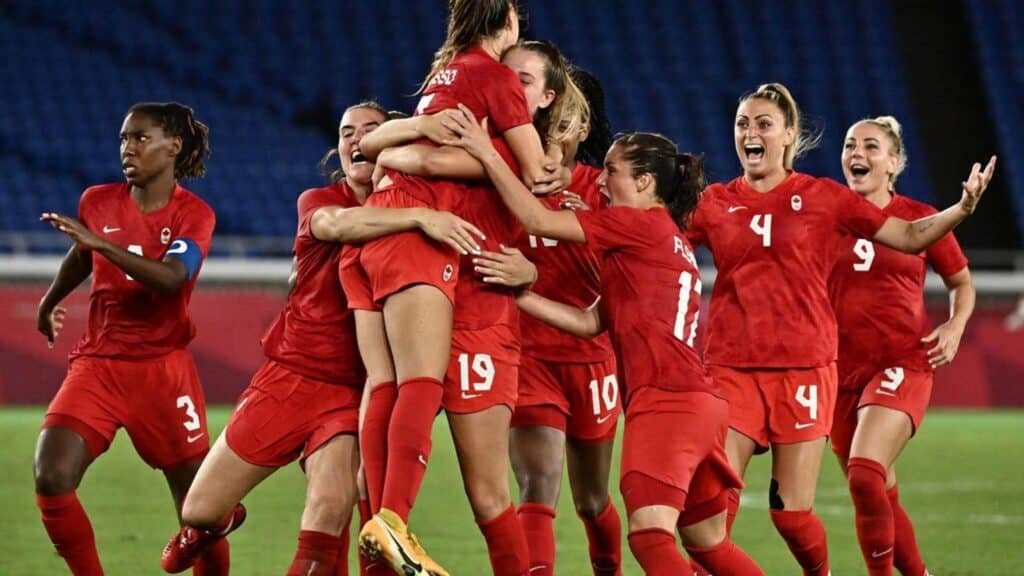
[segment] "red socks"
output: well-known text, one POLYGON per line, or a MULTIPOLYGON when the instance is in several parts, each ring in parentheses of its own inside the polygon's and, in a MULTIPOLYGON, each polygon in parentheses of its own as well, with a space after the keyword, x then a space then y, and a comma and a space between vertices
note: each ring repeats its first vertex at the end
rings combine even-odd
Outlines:
POLYGON ((397 389, 393 381, 376 385, 371 391, 359 437, 360 449, 368 495, 374 512, 379 510, 383 492, 388 453, 388 430, 397 395, 397 389))
POLYGON ((764 572, 760 568, 744 551, 733 543, 727 535, 722 542, 714 546, 705 548, 687 547, 687 551, 691 558, 702 566, 707 568, 707 571, 716 576, 763 576, 764 572))
POLYGON ((895 533, 894 549, 894 564, 903 576, 924 576, 926 572, 926 567, 919 550, 913 525, 908 515, 900 503, 898 485, 894 486, 886 492, 892 509, 895 533))
POLYGON ((879 462, 863 458, 849 458, 847 472, 849 487, 855 509, 855 519, 857 534, 863 556, 870 576, 889 576, 893 575, 895 541, 893 512, 885 489, 886 477, 886 469, 879 462))
POLYGON ((495 518, 487 522, 477 523, 485 539, 494 576, 522 576, 528 572, 530 561, 530 553, 521 523, 514 507, 511 506, 495 518))
POLYGON ((104 572, 101 566, 95 544, 94 534, 89 520, 74 491, 56 496, 36 495, 37 505, 41 512, 42 521, 51 541, 59 554, 63 557, 74 576, 102 576, 104 572))
POLYGON ((579 516, 584 525, 589 543, 589 554, 595 576, 621 576, 621 519, 609 496, 607 505, 601 513, 592 518, 581 515, 579 516))
POLYGON ((689 565, 677 546, 674 534, 668 531, 658 528, 651 528, 631 532, 628 537, 629 546, 634 556, 642 568, 646 576, 676 576, 689 574, 689 565))
POLYGON ((192 572, 193 576, 227 576, 230 571, 230 546, 227 538, 222 537, 218 539, 208 547, 206 551, 199 557, 193 567, 192 572))
POLYGON ((339 537, 320 532, 302 530, 299 535, 299 543, 293 560, 287 572, 287 576, 335 576, 336 561, 338 556, 338 550, 340 543, 339 537))
POLYGON ((805 576, 827 576, 829 572, 828 553, 825 529, 820 519, 809 510, 802 511, 770 510, 771 518, 777 530, 786 542, 796 560, 803 569, 805 576))
POLYGON ((528 546, 529 554, 529 576, 552 576, 556 552, 556 547, 553 528, 553 522, 556 515, 556 510, 542 504, 526 502, 518 508, 518 514, 528 546))
POLYGON ((339 537, 338 553, 335 562, 335 569, 334 576, 348 576, 348 553, 350 545, 350 531, 351 517, 348 523, 346 523, 339 537))
POLYGON ((432 446, 431 435, 433 422, 441 404, 443 392, 442 383, 434 378, 412 378, 399 385, 397 397, 388 430, 388 449, 387 468, 381 507, 394 511, 405 523, 413 506, 425 473, 432 446))

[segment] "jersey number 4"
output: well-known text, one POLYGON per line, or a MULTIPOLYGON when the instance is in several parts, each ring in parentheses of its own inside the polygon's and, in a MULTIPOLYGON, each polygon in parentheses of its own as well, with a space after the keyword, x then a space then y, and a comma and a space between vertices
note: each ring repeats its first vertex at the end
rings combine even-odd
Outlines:
POLYGON ((702 286, 700 278, 695 278, 691 272, 684 271, 680 274, 679 281, 680 288, 673 334, 676 339, 683 342, 692 349, 696 333, 699 314, 699 300, 702 286), (687 315, 693 293, 698 300, 698 304, 692 316, 688 322, 687 315))
POLYGON ((749 226, 753 232, 761 237, 762 247, 771 247, 772 214, 754 214, 751 219, 749 226))

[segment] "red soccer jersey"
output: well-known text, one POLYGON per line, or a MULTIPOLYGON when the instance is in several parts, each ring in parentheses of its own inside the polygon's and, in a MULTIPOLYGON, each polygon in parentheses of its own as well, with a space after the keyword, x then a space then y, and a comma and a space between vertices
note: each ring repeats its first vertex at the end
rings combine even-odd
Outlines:
POLYGON ((327 187, 307 190, 298 198, 298 226, 293 250, 297 275, 286 305, 263 337, 262 346, 266 356, 298 374, 323 382, 361 387, 365 380, 365 373, 357 345, 353 313, 349 308, 337 274, 343 245, 339 243, 319 241, 310 230, 312 216, 318 209, 328 206, 356 207, 360 205, 350 187, 343 181, 327 187))
POLYGON ((721 393, 706 373, 698 354, 693 348, 700 305, 700 275, 690 246, 664 207, 641 210, 629 207, 611 207, 601 211, 581 211, 576 214, 590 247, 601 256, 601 317, 611 336, 627 399, 637 389, 646 386, 678 391, 721 393))
POLYGON ((836 359, 836 321, 829 299, 827 280, 832 268, 835 242, 844 232, 871 239, 887 218, 877 207, 846 187, 830 179, 791 172, 783 182, 767 193, 756 192, 741 176, 726 184, 713 184, 705 190, 686 234, 694 245, 707 244, 712 251, 717 271, 710 307, 705 360, 708 364, 748 368, 785 368, 825 366, 836 359))
MULTIPOLYGON (((415 110, 415 115, 431 114, 447 109, 454 109, 461 103, 470 109, 478 121, 487 116, 490 134, 496 137, 509 129, 532 122, 521 83, 515 72, 491 57, 480 46, 473 46, 459 53, 449 65, 437 73, 429 82, 415 110)), ((388 175, 395 184, 428 206, 449 211, 458 204, 458 199, 465 190, 462 183, 444 180, 432 180, 389 170, 388 175)), ((430 140, 420 140, 421 143, 431 144, 430 140)), ((374 200, 372 195, 368 204, 373 205, 374 200)))
MULTIPOLYGON (((536 293, 553 300, 584 308, 590 306, 600 295, 600 260, 588 245, 554 240, 523 234, 516 246, 537 266, 538 278, 532 289, 536 293)), ((612 353, 610 342, 606 334, 593 339, 578 338, 525 314, 520 318, 523 352, 534 358, 551 362, 584 363, 600 362, 610 357, 612 353)), ((596 182, 602 170, 577 162, 568 190, 580 195, 585 203, 594 211, 607 207, 607 199, 601 194, 596 182)), ((540 199, 552 210, 560 209, 561 195, 553 195, 540 199)))
MULTIPOLYGON (((71 357, 94 356, 127 359, 154 358, 185 347, 195 336, 195 328, 190 318, 188 303, 198 278, 198 272, 173 295, 163 295, 141 284, 100 254, 92 252, 92 280, 87 331, 71 353, 71 357)), ((82 195, 79 205, 79 220, 92 232, 133 253, 155 260, 162 260, 174 240, 189 239, 199 247, 204 259, 208 252, 215 224, 215 213, 201 198, 177 184, 170 200, 163 208, 147 213, 142 212, 131 197, 129 184, 122 182, 89 187, 82 195)))
MULTIPOLYGON (((927 346, 919 341, 931 330, 923 299, 926 263, 931 265, 938 274, 947 277, 959 272, 968 262, 951 232, 921 254, 910 255, 867 240, 845 236, 839 239, 838 254, 829 282, 829 290, 838 323, 838 369, 841 386, 855 386, 858 379, 849 377, 865 369, 874 373, 896 360, 906 369, 930 370, 926 354, 927 346)), ((937 210, 926 204, 896 194, 882 211, 887 215, 911 221, 934 214, 937 210)))

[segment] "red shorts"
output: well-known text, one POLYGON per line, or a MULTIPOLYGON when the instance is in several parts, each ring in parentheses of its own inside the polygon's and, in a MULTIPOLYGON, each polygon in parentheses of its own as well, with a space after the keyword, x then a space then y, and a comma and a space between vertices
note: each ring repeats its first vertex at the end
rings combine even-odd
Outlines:
MULTIPOLYGON (((434 241, 418 231, 407 231, 378 238, 363 245, 359 259, 369 281, 373 302, 380 305, 391 295, 413 285, 424 284, 436 287, 455 305, 455 289, 458 277, 460 256, 455 250, 446 245, 434 241)), ((374 205, 393 208, 432 207, 396 188, 389 188, 375 193, 370 197, 375 199, 374 205)))
POLYGON ((508 325, 497 325, 476 330, 455 330, 452 337, 451 358, 445 379, 442 406, 446 411, 459 414, 479 412, 494 406, 503 405, 514 411, 517 398, 519 363, 518 339, 514 331, 508 325))
POLYGON ((906 413, 911 418, 914 434, 922 423, 930 400, 934 375, 932 371, 911 370, 900 367, 891 367, 876 373, 859 389, 839 389, 831 432, 832 450, 841 457, 848 458, 858 420, 858 409, 864 406, 878 405, 906 413))
POLYGON ((338 434, 357 434, 361 390, 349 386, 329 384, 304 377, 268 360, 253 377, 248 387, 240 396, 226 430, 226 442, 241 458, 253 465, 272 467, 281 467, 301 457, 303 460, 338 434))
POLYGON ((357 246, 348 245, 343 248, 342 257, 339 264, 339 279, 344 291, 349 309, 358 310, 381 311, 381 306, 374 302, 370 280, 360 260, 362 246, 357 246))
POLYGON ((540 360, 523 355, 520 368, 519 395, 515 413, 512 419, 511 427, 545 426, 561 430, 570 438, 592 441, 606 441, 614 437, 621 408, 621 404, 614 356, 602 362, 586 363, 565 363, 540 360))
POLYGON ((724 502, 719 497, 726 489, 743 488, 743 482, 729 465, 724 449, 729 416, 729 404, 719 397, 703 392, 677 392, 647 386, 635 390, 627 407, 622 452, 620 489, 629 512, 651 505, 666 505, 681 510, 697 509, 710 502, 720 502, 719 511, 724 508, 724 502))
POLYGON ((714 365, 708 367, 708 372, 721 388, 729 402, 730 410, 729 426, 753 440, 762 452, 772 444, 798 443, 827 437, 830 433, 838 383, 836 368, 833 363, 824 367, 793 369, 737 369, 714 365))
POLYGON ((141 458, 153 468, 168 469, 188 461, 203 457, 209 450, 204 394, 191 354, 182 348, 157 358, 135 361, 86 356, 75 358, 61 387, 48 408, 42 427, 67 427, 84 438, 94 459, 107 450, 119 427, 124 427, 141 458))

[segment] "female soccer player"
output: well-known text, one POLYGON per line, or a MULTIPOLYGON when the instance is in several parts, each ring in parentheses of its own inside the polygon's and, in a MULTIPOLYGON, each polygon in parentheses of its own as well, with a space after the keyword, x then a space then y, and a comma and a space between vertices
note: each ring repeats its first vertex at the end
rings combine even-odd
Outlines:
MULTIPOLYGON (((734 137, 743 175, 725 184, 713 184, 703 194, 687 233, 694 245, 707 244, 713 254, 718 273, 712 294, 705 360, 730 402, 730 430, 726 445, 732 466, 743 476, 752 454, 771 448, 773 456, 769 501, 772 521, 807 575, 823 576, 829 573, 825 528, 812 509, 824 443, 831 427, 836 394, 836 321, 828 298, 827 280, 833 260, 831 250, 842 234, 852 234, 912 254, 925 250, 973 212, 994 171, 994 157, 984 171, 976 164, 964 186, 960 202, 940 213, 911 222, 888 214, 837 182, 792 171, 794 158, 809 145, 801 126, 799 108, 787 89, 780 84, 766 84, 741 99, 736 115, 734 137)), ((734 492, 730 505, 734 517, 740 497, 734 492)))
POLYGON ((223 520, 248 492, 278 469, 299 458, 308 482, 298 548, 288 573, 302 576, 347 574, 347 529, 356 494, 357 445, 355 437, 361 393, 366 374, 360 361, 353 320, 337 275, 343 243, 361 242, 386 234, 416 228, 442 242, 460 246, 450 233, 460 221, 453 215, 420 208, 397 210, 361 207, 370 191, 374 166, 359 152, 360 139, 387 120, 387 111, 370 101, 347 108, 340 122, 338 148, 344 178, 327 187, 308 190, 298 198, 299 222, 294 246, 295 270, 287 305, 262 339, 266 361, 240 397, 229 424, 201 468, 183 506, 184 527, 166 546, 162 564, 168 572, 180 572, 189 566, 200 552, 238 526, 223 520))
MULTIPOLYGON (((676 546, 673 532, 678 524, 685 547, 718 575, 761 574, 760 569, 727 538, 726 525, 726 489, 742 485, 726 461, 724 450, 728 405, 706 374, 693 345, 699 302, 699 270, 680 229, 695 205, 704 181, 699 157, 679 153, 674 143, 657 134, 636 133, 618 137, 605 158, 605 169, 597 182, 611 199, 611 208, 597 211, 552 211, 524 187, 501 161, 486 135, 486 119, 480 127, 467 109, 451 113, 449 127, 460 136, 449 143, 463 146, 482 161, 504 200, 529 234, 571 242, 587 243, 601 255, 601 301, 586 308, 562 304, 527 291, 517 299, 522 310, 579 337, 594 337, 608 327, 627 389, 621 487, 629 515, 630 547, 647 575, 685 574, 690 567, 676 546), (677 310, 665 310, 665 302, 677 302, 677 310)), ((520 275, 510 275, 501 254, 478 258, 477 266, 488 282, 519 286, 520 275)))
MULTIPOLYGON (((840 241, 838 258, 829 279, 829 292, 839 327, 837 369, 840 382, 830 437, 833 448, 847 477, 856 512, 856 528, 862 552, 870 575, 892 575, 894 566, 907 576, 923 576, 928 573, 918 551, 910 518, 899 504, 894 462, 921 424, 930 398, 934 370, 954 360, 965 326, 974 309, 975 293, 968 264, 954 236, 949 233, 921 254, 905 254, 863 239, 845 237, 840 241), (931 331, 923 299, 926 263, 941 275, 950 293, 952 306, 949 320, 931 331)), ((887 214, 914 220, 937 212, 930 206, 895 193, 895 182, 907 163, 899 122, 890 115, 859 121, 849 128, 843 148, 842 165, 848 186, 887 214)))
MULTIPOLYGON (((424 474, 431 449, 430 433, 434 416, 442 404, 444 380, 450 360, 455 287, 459 274, 459 254, 412 231, 369 242, 361 250, 357 260, 369 283, 372 302, 382 307, 386 338, 364 343, 371 348, 387 347, 393 357, 398 392, 372 393, 366 419, 388 420, 387 457, 380 511, 365 525, 360 537, 361 548, 371 556, 383 557, 397 570, 444 572, 409 535, 406 523, 424 474)), ((450 5, 447 40, 437 52, 416 111, 418 115, 429 114, 454 106, 461 101, 469 102, 478 117, 491 117, 496 134, 505 139, 531 185, 540 179, 544 152, 531 120, 517 76, 498 61, 500 54, 519 39, 518 11, 512 0, 453 0, 450 5)), ((388 170, 368 204, 389 208, 424 207, 468 213, 460 209, 464 198, 470 207, 481 201, 464 185, 452 180, 432 180, 388 170)), ((523 541, 518 519, 513 512, 487 521, 488 541, 508 541, 516 532, 523 541)))
MULTIPOLYGON (((118 429, 124 426, 143 461, 164 472, 180 518, 181 505, 202 459, 209 449, 203 389, 187 346, 196 333, 187 308, 215 227, 215 214, 203 200, 179 184, 179 180, 204 176, 204 160, 209 154, 207 126, 195 119, 192 108, 175 103, 138 103, 128 110, 120 131, 120 154, 125 182, 91 186, 81 196, 78 219, 55 213, 44 213, 41 219, 75 240, 38 308, 38 327, 52 345, 62 327, 65 310, 58 304, 92 273, 87 332, 71 353, 68 375, 47 410, 36 448, 34 472, 37 500, 48 535, 74 575, 103 575, 91 525, 75 493, 88 466, 109 447, 118 429)), ((227 574, 229 559, 228 544, 224 542, 209 549, 196 565, 195 574, 227 574)))
MULTIPOLYGON (((508 466, 509 420, 515 404, 519 365, 518 312, 511 292, 486 286, 473 277, 472 266, 459 266, 460 280, 456 286, 453 343, 442 403, 448 416, 463 472, 465 487, 475 515, 487 542, 495 574, 519 574, 528 567, 528 547, 511 500, 506 473, 508 466)), ((384 147, 377 164, 409 174, 439 178, 486 180, 486 174, 479 162, 462 149, 419 145, 400 146, 425 133, 439 140, 438 114, 390 123, 366 139, 363 148, 372 154, 384 147)), ((560 52, 551 43, 531 41, 518 44, 505 52, 503 62, 523 51, 540 54, 551 61, 551 89, 542 91, 529 73, 520 74, 527 102, 539 132, 545 135, 550 146, 557 146, 579 128, 587 103, 572 82, 560 52)), ((471 201, 462 203, 461 214, 480 226, 494 251, 502 244, 511 245, 519 235, 519 227, 492 187, 475 185, 467 190, 471 201)), ((374 493, 381 489, 373 477, 381 474, 377 456, 383 450, 386 416, 371 409, 365 418, 361 443, 371 500, 380 500, 374 493)), ((374 308, 362 277, 348 265, 346 291, 362 295, 350 298, 351 305, 370 310, 374 308)), ((393 392, 382 386, 373 386, 371 398, 393 392)), ((387 348, 382 338, 379 344, 368 348, 387 348)), ((495 140, 507 152, 504 140, 495 140)), ((364 311, 358 310, 357 326, 364 311)))
MULTIPOLYGON (((563 463, 568 455, 570 485, 576 510, 588 537, 591 564, 596 575, 621 574, 621 521, 607 490, 616 428, 620 410, 614 353, 605 334, 586 340, 552 327, 526 314, 519 320, 523 351, 520 369, 519 394, 513 419, 510 449, 512 464, 520 489, 518 510, 529 543, 531 575, 553 575, 556 549, 553 525, 562 478, 563 463)), ((525 234, 516 246, 537 267, 539 276, 531 291, 545 297, 579 307, 589 307, 600 294, 598 257, 589 246, 525 234)), ((589 143, 601 151, 596 160, 600 163, 611 142, 601 86, 594 77, 576 67, 570 71, 575 84, 583 88, 590 113, 581 129, 563 143, 563 156, 573 178, 567 189, 573 201, 596 211, 608 205, 596 182, 602 170, 579 162, 579 148, 589 143), (592 125, 601 133, 592 137, 592 125)), ((554 57, 533 49, 526 43, 509 51, 502 61, 518 72, 529 100, 533 89, 546 93, 556 81, 554 57)), ((550 210, 565 206, 567 195, 551 195, 540 198, 550 210)))

